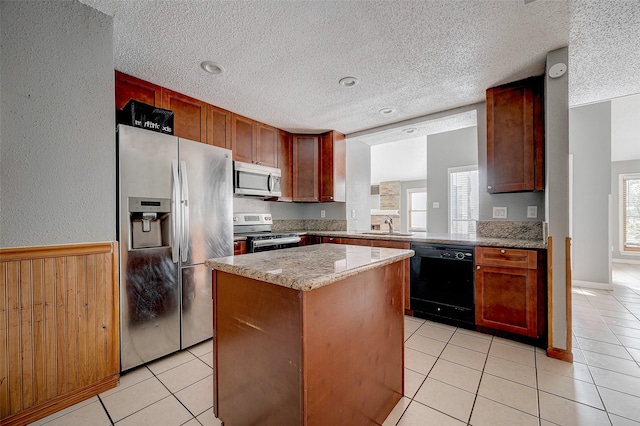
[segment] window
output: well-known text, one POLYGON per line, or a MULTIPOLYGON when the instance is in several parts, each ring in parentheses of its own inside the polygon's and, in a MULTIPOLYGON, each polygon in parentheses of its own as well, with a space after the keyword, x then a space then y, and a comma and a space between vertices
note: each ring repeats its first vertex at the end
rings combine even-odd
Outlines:
POLYGON ((478 174, 477 166, 469 166, 467 167, 458 167, 449 169, 449 211, 450 217, 449 232, 453 234, 467 234, 476 232, 476 221, 479 219, 478 174))
POLYGON ((407 190, 408 210, 408 231, 426 232, 427 228, 427 197, 426 188, 414 188, 407 190))
POLYGON ((621 175, 622 189, 622 219, 623 251, 636 251, 640 252, 640 174, 634 174, 630 175, 621 175))

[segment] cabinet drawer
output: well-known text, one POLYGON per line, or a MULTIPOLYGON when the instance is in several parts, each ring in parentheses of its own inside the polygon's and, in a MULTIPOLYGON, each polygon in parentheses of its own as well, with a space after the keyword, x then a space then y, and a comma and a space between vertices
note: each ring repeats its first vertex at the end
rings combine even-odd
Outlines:
POLYGON ((475 253, 475 260, 476 264, 501 266, 522 268, 531 269, 537 269, 537 255, 535 251, 530 250, 499 248, 477 247, 475 253))
POLYGON ((331 243, 340 244, 342 243, 341 238, 337 237, 322 237, 322 243, 331 243))

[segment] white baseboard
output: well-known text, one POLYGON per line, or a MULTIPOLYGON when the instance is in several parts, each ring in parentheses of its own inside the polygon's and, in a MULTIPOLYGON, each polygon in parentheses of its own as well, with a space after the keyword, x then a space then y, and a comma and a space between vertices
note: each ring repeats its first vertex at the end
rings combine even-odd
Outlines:
POLYGON ((586 281, 572 280, 572 286, 575 287, 580 287, 596 289, 609 290, 613 290, 613 289, 612 285, 608 283, 592 282, 586 281))
POLYGON ((612 261, 614 263, 633 264, 640 264, 640 260, 631 259, 627 259, 613 258, 612 261))

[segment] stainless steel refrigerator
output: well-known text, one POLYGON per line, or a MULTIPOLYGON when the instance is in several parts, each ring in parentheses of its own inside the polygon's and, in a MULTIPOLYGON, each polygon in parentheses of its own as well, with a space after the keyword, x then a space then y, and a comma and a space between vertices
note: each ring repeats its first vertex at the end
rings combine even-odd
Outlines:
POLYGON ((120 124, 117 131, 118 161, 118 220, 120 255, 120 295, 121 371, 126 370, 187 347, 212 337, 212 305, 211 271, 202 264, 206 258, 233 255, 232 195, 233 196, 231 151, 197 142, 120 124))

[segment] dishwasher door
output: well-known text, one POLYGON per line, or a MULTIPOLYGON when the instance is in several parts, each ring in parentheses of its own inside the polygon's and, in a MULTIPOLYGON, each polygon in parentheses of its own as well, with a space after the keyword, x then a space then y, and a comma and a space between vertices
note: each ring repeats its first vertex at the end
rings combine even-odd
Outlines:
POLYGON ((452 324, 469 327, 475 325, 475 296, 473 247, 436 244, 413 243, 411 248, 415 251, 415 256, 411 258, 410 293, 410 306, 416 316, 452 324))

